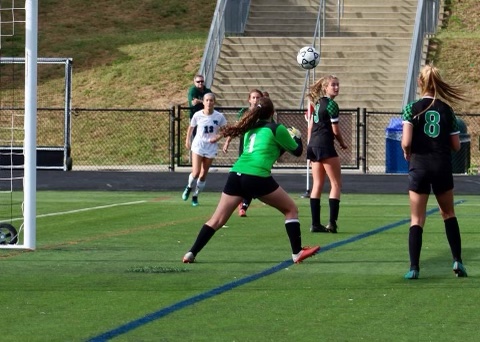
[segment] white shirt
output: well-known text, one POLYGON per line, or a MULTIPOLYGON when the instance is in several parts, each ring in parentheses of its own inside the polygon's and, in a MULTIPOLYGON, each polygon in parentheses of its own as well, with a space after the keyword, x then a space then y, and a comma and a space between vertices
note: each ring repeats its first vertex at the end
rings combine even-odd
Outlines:
POLYGON ((191 151, 197 154, 212 159, 216 157, 218 148, 218 142, 212 143, 211 144, 210 139, 215 138, 218 134, 220 127, 225 126, 227 123, 226 117, 215 109, 211 115, 205 114, 202 109, 194 114, 190 122, 190 127, 197 127, 197 131, 192 143, 191 151))

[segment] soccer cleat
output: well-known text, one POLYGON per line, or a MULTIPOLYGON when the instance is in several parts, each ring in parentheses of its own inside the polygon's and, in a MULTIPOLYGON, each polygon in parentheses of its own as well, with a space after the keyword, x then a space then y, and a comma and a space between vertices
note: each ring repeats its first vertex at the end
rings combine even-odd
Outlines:
POLYGON ((197 196, 193 196, 192 199, 192 206, 196 207, 197 206, 199 205, 198 198, 197 196))
POLYGON ((468 276, 466 270, 466 269, 461 262, 455 261, 453 264, 453 271, 456 275, 456 277, 466 277, 468 276))
POLYGON ((329 233, 330 231, 324 226, 320 224, 319 226, 315 225, 312 225, 310 228, 310 232, 315 233, 321 232, 322 233, 329 233))
POLYGON ((187 186, 184 191, 182 195, 182 198, 184 201, 188 200, 190 193, 192 189, 193 188, 191 188, 187 186))
POLYGON ((418 279, 419 277, 419 271, 417 270, 411 270, 413 269, 409 270, 404 276, 404 279, 418 279))
POLYGON ((193 263, 195 261, 195 257, 192 252, 187 252, 184 256, 182 260, 183 263, 193 263))
POLYGON ((337 233, 337 231, 338 227, 336 223, 332 222, 331 222, 325 227, 327 231, 333 233, 337 233))
POLYGON ((248 216, 246 214, 246 210, 242 208, 240 208, 238 212, 238 213, 240 217, 244 217, 248 216))
POLYGON ((296 254, 292 254, 292 259, 294 263, 299 263, 303 261, 303 260, 312 256, 318 252, 320 248, 320 246, 308 247, 307 245, 305 248, 304 246, 300 252, 296 254))

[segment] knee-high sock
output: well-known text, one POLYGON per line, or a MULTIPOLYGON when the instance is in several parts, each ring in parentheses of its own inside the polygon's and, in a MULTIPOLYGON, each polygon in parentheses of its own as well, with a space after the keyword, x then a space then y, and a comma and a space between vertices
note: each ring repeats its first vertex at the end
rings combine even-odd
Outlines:
POLYGON ((410 266, 411 269, 420 270, 419 265, 420 256, 422 245, 422 240, 423 228, 418 225, 412 225, 409 230, 409 238, 408 242, 409 246, 410 266))
POLYGON ((194 196, 198 196, 199 193, 205 188, 206 182, 207 181, 203 181, 199 180, 197 182, 196 190, 195 188, 194 196))
POLYGON ((190 250, 194 255, 197 255, 203 248, 208 242, 215 233, 216 231, 208 225, 204 224, 200 230, 196 239, 196 240, 190 250))
POLYGON ((285 225, 287 233, 288 236, 290 241, 292 252, 294 254, 296 254, 300 252, 302 248, 301 243, 301 236, 300 223, 298 219, 291 219, 285 221, 285 225))
POLYGON ((242 209, 247 210, 247 209, 252 201, 252 198, 243 198, 241 206, 242 206, 242 209))
POLYGON ((336 224, 337 219, 338 221, 339 210, 339 206, 340 200, 338 199, 333 198, 329 198, 330 219, 329 223, 330 222, 336 224))
POLYGON ((453 217, 446 220, 444 220, 445 230, 448 242, 449 243, 453 259, 456 261, 462 262, 461 253, 461 238, 459 229, 459 225, 456 217, 453 217))
POLYGON ((311 221, 312 226, 320 226, 321 222, 320 217, 321 210, 320 199, 314 198, 310 198, 310 204, 312 223, 311 221))
POLYGON ((188 184, 187 184, 189 188, 193 188, 193 185, 194 187, 196 180, 197 182, 197 178, 194 178, 192 174, 190 174, 188 180, 188 184))

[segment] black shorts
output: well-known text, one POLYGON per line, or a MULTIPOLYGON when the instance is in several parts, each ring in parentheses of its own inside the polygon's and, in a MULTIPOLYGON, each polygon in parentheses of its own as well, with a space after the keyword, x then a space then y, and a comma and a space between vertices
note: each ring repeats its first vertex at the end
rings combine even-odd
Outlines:
POLYGON ((269 194, 276 190, 279 186, 272 176, 266 177, 261 177, 249 175, 242 174, 234 172, 230 172, 226 183, 223 190, 224 193, 233 196, 239 196, 245 198, 258 198, 269 194))
POLYGON ((319 162, 325 159, 331 158, 334 157, 338 157, 338 155, 334 147, 335 146, 321 147, 315 147, 307 146, 307 159, 313 162, 319 162))
POLYGON ((421 194, 429 194, 433 190, 433 194, 441 194, 454 188, 454 184, 452 172, 452 165, 449 159, 436 158, 425 156, 412 155, 409 165, 409 190, 421 194))

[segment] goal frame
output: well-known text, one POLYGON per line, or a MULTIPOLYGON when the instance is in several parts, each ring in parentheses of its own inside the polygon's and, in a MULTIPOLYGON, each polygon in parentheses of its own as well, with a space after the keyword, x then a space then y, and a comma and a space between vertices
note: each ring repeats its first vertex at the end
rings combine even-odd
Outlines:
POLYGON ((24 113, 25 117, 24 124, 25 135, 23 153, 24 151, 23 213, 23 240, 17 244, 0 245, 0 248, 13 249, 21 249, 36 250, 36 135, 36 126, 37 122, 36 118, 37 108, 37 68, 38 46, 38 0, 25 0, 25 58, 24 113))

